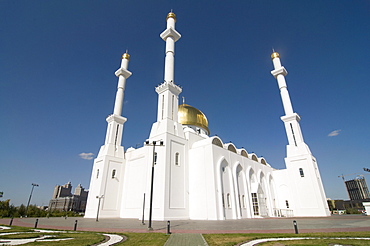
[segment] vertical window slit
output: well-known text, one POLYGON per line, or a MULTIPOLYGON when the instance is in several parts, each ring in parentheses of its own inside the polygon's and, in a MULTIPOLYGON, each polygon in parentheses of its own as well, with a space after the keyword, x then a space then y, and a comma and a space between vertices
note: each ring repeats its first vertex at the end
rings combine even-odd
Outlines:
POLYGON ((291 130, 292 132, 295 145, 296 147, 297 145, 294 132, 293 127, 291 122, 290 124, 291 130))

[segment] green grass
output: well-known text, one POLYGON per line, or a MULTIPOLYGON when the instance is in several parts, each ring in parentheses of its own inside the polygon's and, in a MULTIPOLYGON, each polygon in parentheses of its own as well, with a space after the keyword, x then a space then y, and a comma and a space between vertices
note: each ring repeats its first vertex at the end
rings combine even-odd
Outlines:
MULTIPOLYGON (((312 237, 319 238, 321 239, 314 239, 287 241, 279 241, 267 242, 260 245, 269 246, 279 243, 282 245, 324 245, 335 244, 361 246, 370 245, 370 240, 341 239, 339 240, 331 238, 341 237, 339 238, 350 237, 366 237, 370 238, 370 232, 363 231, 365 232, 344 232, 322 233, 303 233, 299 234, 277 233, 272 233, 268 234, 262 233, 253 233, 247 234, 243 233, 227 234, 203 234, 203 236, 209 245, 210 246, 231 246, 256 239, 267 238, 307 237, 312 237)), ((74 231, 50 233, 36 232, 29 228, 19 227, 14 226, 9 230, 1 230, 0 233, 17 232, 21 233, 14 235, 6 235, 0 236, 0 239, 13 239, 34 238, 43 235, 51 235, 55 238, 74 238, 70 240, 51 242, 35 242, 27 244, 28 245, 68 246, 72 245, 77 246, 86 246, 98 243, 104 240, 102 233, 94 232, 86 232, 74 231)), ((163 246, 170 236, 163 233, 112 233, 115 234, 125 236, 127 240, 116 245, 131 246, 144 246, 148 245, 153 246, 163 246)))
POLYGON ((127 237, 127 241, 118 244, 116 245, 133 246, 143 246, 147 245, 154 246, 163 246, 170 236, 163 233, 123 233, 119 235, 123 235, 127 237))
MULTIPOLYGON (((204 234, 203 236, 209 245, 210 246, 231 246, 236 245, 240 243, 263 238, 273 238, 308 237, 316 237, 320 238, 337 237, 343 238, 344 237, 370 237, 370 232, 335 232, 331 233, 309 233, 295 234, 279 233, 261 234, 257 233, 245 234, 237 233, 239 234, 204 234)), ((308 240, 286 241, 279 241, 280 244, 287 245, 329 245, 324 243, 320 244, 326 240, 333 240, 331 239, 317 239, 313 240, 308 240)), ((370 245, 370 240, 361 240, 349 239, 350 243, 342 243, 340 244, 361 245, 370 245), (364 242, 366 244, 360 244, 364 242)), ((262 245, 273 245, 278 242, 276 241, 270 242, 262 245)), ((335 243, 339 243, 337 239, 335 243)))
MULTIPOLYGON (((339 239, 341 240, 329 239, 315 239, 311 240, 308 239, 306 240, 283 241, 279 241, 279 243, 285 246, 286 245, 294 245, 315 246, 319 246, 338 245, 342 245, 361 246, 368 246, 370 242, 369 240, 363 240, 351 239, 345 240, 339 239)), ((258 245, 265 246, 272 246, 274 245, 278 242, 276 241, 272 242, 268 242, 260 244, 258 245)))
POLYGON ((36 238, 44 235, 48 235, 53 236, 52 239, 72 238, 74 239, 64 241, 48 242, 33 242, 26 245, 46 245, 55 246, 53 245, 62 246, 67 246, 74 245, 79 246, 86 245, 90 245, 98 243, 104 240, 106 238, 101 233, 89 232, 61 232, 53 233, 35 232, 31 229, 23 227, 13 226, 10 228, 12 229, 0 230, 0 233, 19 232, 19 234, 3 235, 0 236, 0 240, 13 239, 19 239, 36 238))

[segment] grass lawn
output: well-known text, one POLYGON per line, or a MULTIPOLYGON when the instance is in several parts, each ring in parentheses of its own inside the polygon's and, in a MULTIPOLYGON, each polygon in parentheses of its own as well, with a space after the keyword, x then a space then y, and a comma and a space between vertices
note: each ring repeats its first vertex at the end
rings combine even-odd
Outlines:
MULTIPOLYGON (((370 232, 335 232, 331 233, 308 233, 296 234, 276 233, 264 234, 260 233, 242 234, 203 234, 203 236, 209 245, 210 246, 231 246, 236 245, 240 243, 257 239, 266 238, 282 238, 301 237, 330 238, 341 237, 339 238, 348 237, 370 237, 370 232)), ((362 240, 348 239, 344 244, 344 240, 324 239, 314 239, 312 240, 307 240, 285 241, 278 241, 284 245, 323 245, 327 246, 331 243, 335 244, 360 245, 370 245, 370 240, 362 240)), ((274 245, 277 241, 272 242, 268 242, 260 245, 274 245)))
MULTIPOLYGON (((277 241, 267 242, 259 245, 271 246, 277 243, 281 245, 336 245, 334 244, 360 246, 370 245, 370 240, 342 239, 331 239, 334 238, 365 237, 370 238, 370 232, 335 232, 333 233, 312 233, 292 234, 282 233, 268 234, 256 233, 244 234, 240 233, 234 234, 203 234, 203 236, 209 245, 210 246, 231 246, 256 239, 267 238, 280 238, 303 237, 309 237, 320 238, 318 239, 311 239, 288 241, 277 241)), ((0 235, 0 240, 13 239, 33 238, 45 235, 53 236, 53 238, 74 238, 70 240, 51 242, 35 242, 29 244, 33 245, 64 246, 74 245, 75 246, 85 246, 95 244, 103 241, 105 237, 101 233, 93 232, 76 232, 72 231, 47 233, 43 232, 34 232, 31 228, 18 227, 14 226, 9 230, 1 230, 0 233, 19 232, 18 234, 10 235, 0 235)), ((153 246, 163 246, 170 236, 163 233, 111 233, 124 236, 128 239, 115 245, 132 246, 144 246, 148 245, 153 246)))

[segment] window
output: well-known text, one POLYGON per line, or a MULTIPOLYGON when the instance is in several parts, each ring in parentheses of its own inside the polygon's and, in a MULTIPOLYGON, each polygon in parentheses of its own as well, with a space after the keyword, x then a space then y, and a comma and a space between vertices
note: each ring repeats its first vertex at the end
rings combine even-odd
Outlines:
POLYGON ((222 195, 222 205, 225 209, 224 193, 223 192, 222 195))
POLYGON ((227 204, 228 208, 231 208, 231 200, 230 193, 227 193, 227 204))
POLYGON ((286 203, 286 207, 289 208, 289 203, 287 199, 285 202, 286 203))
POLYGON ((245 208, 246 208, 245 199, 245 195, 242 195, 242 207, 245 208))
POLYGON ((299 168, 300 176, 303 177, 304 177, 304 173, 302 168, 299 168))
POLYGON ((116 169, 113 169, 112 172, 112 178, 113 180, 116 176, 116 169))
POLYGON ((172 113, 171 116, 173 121, 174 117, 174 95, 172 95, 172 106, 171 104, 172 108, 172 113))
POLYGON ((158 164, 157 163, 157 152, 155 152, 154 155, 153 159, 154 157, 154 165, 158 164))
POLYGON ((254 215, 259 215, 259 211, 258 202, 257 193, 251 193, 252 199, 252 203, 254 215))
POLYGON ((162 117, 161 117, 163 120, 164 116, 164 95, 162 95, 162 117))
POLYGON ((297 145, 294 132, 293 128, 292 123, 290 123, 291 130, 292 132, 292 134, 294 141, 296 147, 297 145))
POLYGON ((97 180, 99 176, 99 169, 97 169, 96 178, 97 180))
POLYGON ((180 165, 179 160, 179 154, 178 151, 175 155, 175 165, 178 166, 180 165))

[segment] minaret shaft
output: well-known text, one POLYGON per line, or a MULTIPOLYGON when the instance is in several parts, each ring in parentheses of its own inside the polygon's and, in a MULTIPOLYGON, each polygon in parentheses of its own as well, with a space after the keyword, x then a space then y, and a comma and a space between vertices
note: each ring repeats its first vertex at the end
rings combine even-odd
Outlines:
POLYGON ((302 145, 306 146, 304 142, 303 136, 299 124, 300 118, 298 114, 294 113, 292 105, 286 83, 285 78, 287 74, 286 69, 282 65, 278 53, 274 52, 272 55, 272 59, 274 67, 274 69, 271 73, 277 80, 284 109, 285 115, 281 118, 284 123, 288 140, 289 146, 292 147, 288 149, 291 149, 302 145))
POLYGON ((181 36, 175 29, 176 15, 171 11, 167 16, 167 24, 166 29, 159 36, 166 42, 165 49, 164 82, 159 85, 155 89, 158 95, 157 116, 157 121, 152 125, 152 129, 150 134, 150 138, 156 137, 164 133, 169 133, 177 136, 182 135, 182 126, 178 122, 178 97, 182 90, 179 86, 175 84, 174 73, 175 42, 179 40, 181 36))
POLYGON ((106 134, 105 145, 121 146, 123 129, 123 125, 127 119, 121 116, 124 97, 125 86, 126 84, 126 79, 131 76, 131 72, 127 70, 130 56, 126 53, 122 56, 121 67, 114 73, 118 78, 118 82, 116 95, 113 113, 112 115, 108 116, 106 120, 108 124, 107 130, 106 134))
POLYGON ((118 76, 118 84, 117 89, 115 102, 114 106, 114 110, 113 114, 121 116, 122 112, 123 102, 124 98, 124 94, 126 82, 126 80, 131 74, 126 73, 126 78, 121 72, 120 70, 125 70, 128 72, 127 67, 128 69, 128 64, 129 60, 127 59, 122 59, 121 64, 121 68, 116 72, 120 71, 120 73, 116 76, 118 76))
POLYGON ((168 82, 172 81, 173 83, 174 79, 174 50, 175 42, 173 38, 174 37, 167 37, 166 40, 166 51, 165 64, 164 81, 168 81, 168 82))

